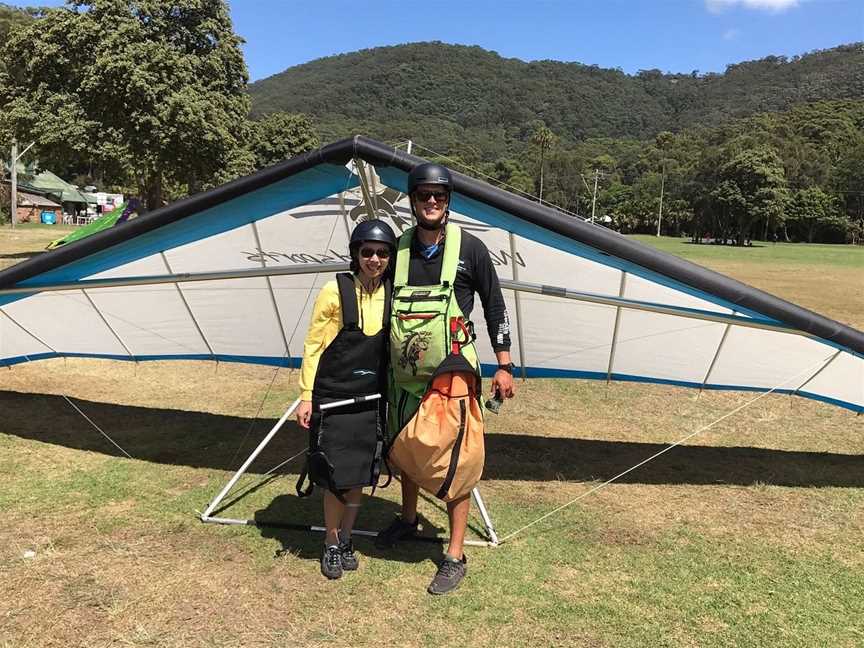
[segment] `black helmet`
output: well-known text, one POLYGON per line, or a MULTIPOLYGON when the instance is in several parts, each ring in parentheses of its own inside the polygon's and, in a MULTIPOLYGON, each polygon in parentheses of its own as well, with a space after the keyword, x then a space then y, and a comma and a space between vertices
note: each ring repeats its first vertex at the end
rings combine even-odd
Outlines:
POLYGON ((391 227, 381 220, 375 219, 361 222, 355 227, 351 235, 349 246, 352 250, 365 241, 372 241, 384 243, 390 247, 395 249, 396 241, 396 237, 391 227))
POLYGON ((408 180, 408 194, 413 193, 417 186, 423 184, 439 185, 445 187, 449 193, 453 188, 453 182, 452 177, 448 169, 441 165, 433 163, 424 163, 417 166, 409 173, 408 180))

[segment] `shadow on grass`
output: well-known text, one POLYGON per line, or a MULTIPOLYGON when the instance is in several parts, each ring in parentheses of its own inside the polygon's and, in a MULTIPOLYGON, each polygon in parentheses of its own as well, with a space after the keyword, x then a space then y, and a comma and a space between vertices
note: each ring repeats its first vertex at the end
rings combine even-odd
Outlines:
POLYGON ((28 251, 23 252, 13 253, 4 253, 0 254, 0 259, 27 259, 38 255, 47 251, 43 249, 38 250, 28 251))
MULTIPOLYGON (((235 471, 276 421, 175 410, 116 405, 75 399, 76 405, 134 458, 152 462, 235 471)), ((620 479, 625 483, 662 484, 725 484, 748 485, 755 483, 807 487, 864 487, 864 456, 742 447, 680 446, 620 479)), ((607 480, 665 448, 666 444, 538 437, 499 433, 487 435, 487 462, 484 479, 533 481, 562 480, 570 481, 607 480)), ((65 447, 121 456, 120 452, 59 396, 0 391, 0 432, 65 447)), ((304 449, 307 434, 291 423, 285 425, 250 468, 249 473, 262 473, 304 449)), ((286 467, 285 472, 299 471, 299 459, 286 467)))
MULTIPOLYGON (((283 553, 289 553, 300 558, 320 560, 323 543, 323 532, 310 530, 306 525, 306 521, 313 520, 312 525, 323 526, 323 517, 320 490, 316 489, 317 497, 299 498, 295 495, 278 495, 266 507, 255 512, 254 518, 262 537, 276 539, 282 547, 276 553, 277 557, 283 553), (292 524, 285 524, 285 520, 291 520, 292 524)), ((445 530, 431 522, 420 513, 419 516, 423 536, 431 540, 404 542, 394 549, 384 550, 376 549, 372 536, 354 535, 354 543, 361 555, 387 560, 411 563, 430 561, 436 564, 443 558, 442 544, 432 538, 443 536, 445 530)), ((370 531, 377 531, 387 526, 399 510, 399 504, 374 496, 365 498, 354 528, 370 531)))
POLYGON ((697 242, 690 240, 682 240, 681 243, 687 245, 691 245, 704 247, 728 248, 737 250, 748 249, 753 249, 767 247, 766 243, 753 243, 749 245, 745 245, 741 246, 724 243, 704 242, 697 242))

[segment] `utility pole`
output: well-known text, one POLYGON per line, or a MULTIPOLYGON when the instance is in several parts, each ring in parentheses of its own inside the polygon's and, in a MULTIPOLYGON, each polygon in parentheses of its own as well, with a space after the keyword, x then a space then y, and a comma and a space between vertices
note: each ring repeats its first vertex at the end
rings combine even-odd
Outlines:
MULTIPOLYGON (((594 181, 594 185, 592 197, 592 209, 590 221, 592 223, 594 222, 596 205, 596 196, 598 185, 599 170, 595 168, 594 173, 595 177, 594 181)), ((587 191, 591 192, 592 191, 587 182, 584 176, 580 172, 580 178, 582 179, 587 191)))
POLYGON ((662 213, 665 182, 665 163, 663 164, 661 175, 661 189, 659 210, 658 219, 657 232, 656 236, 660 238, 661 232, 662 213))
POLYGON ((11 227, 14 229, 17 219, 17 161, 18 157, 17 148, 17 140, 13 139, 11 151, 11 188, 10 193, 11 197, 10 204, 10 217, 11 227))
POLYGON ((14 228, 17 220, 17 162, 36 142, 30 144, 19 154, 17 151, 17 140, 13 139, 11 151, 11 168, 10 172, 11 178, 10 203, 11 207, 10 214, 10 219, 11 227, 14 228))

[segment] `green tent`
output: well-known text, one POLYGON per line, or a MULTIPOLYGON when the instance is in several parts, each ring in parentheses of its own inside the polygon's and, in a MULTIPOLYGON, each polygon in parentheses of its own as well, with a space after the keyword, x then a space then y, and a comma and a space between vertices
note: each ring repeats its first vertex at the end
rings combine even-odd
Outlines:
POLYGON ((46 170, 33 177, 30 181, 18 183, 23 189, 34 191, 38 193, 47 194, 59 202, 64 203, 70 202, 73 203, 86 204, 89 202, 85 195, 81 192, 73 185, 63 180, 55 174, 46 170))
POLYGON ((122 203, 112 211, 105 214, 88 225, 79 228, 66 236, 51 242, 46 248, 49 250, 86 237, 113 226, 122 214, 126 203, 122 203))

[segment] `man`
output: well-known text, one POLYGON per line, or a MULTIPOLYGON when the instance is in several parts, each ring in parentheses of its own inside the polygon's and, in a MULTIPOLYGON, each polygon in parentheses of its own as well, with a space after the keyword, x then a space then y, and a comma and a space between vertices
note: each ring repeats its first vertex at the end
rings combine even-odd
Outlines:
MULTIPOLYGON (((498 364, 489 393, 500 398, 512 398, 514 394, 508 317, 500 286, 488 250, 478 238, 447 223, 453 182, 451 175, 445 167, 435 164, 420 164, 409 174, 408 191, 417 226, 405 232, 400 239, 395 266, 397 270, 396 282, 400 283, 399 268, 407 269, 407 287, 415 286, 443 288, 452 304, 446 314, 450 322, 464 319, 471 330, 468 319, 473 308, 475 292, 480 296, 489 335, 498 364), (458 245, 458 266, 454 253, 445 254, 448 245, 458 245), (455 278, 451 283, 444 278, 448 272, 455 272, 455 278), (452 262, 455 267, 448 270, 447 265, 452 262)), ((391 357, 394 373, 394 383, 391 395, 391 420, 395 421, 393 431, 398 434, 406 422, 402 405, 406 397, 417 407, 427 386, 425 379, 413 384, 398 372, 398 366, 411 366, 416 377, 417 363, 430 365, 421 368, 420 376, 433 376, 440 359, 427 347, 429 332, 423 346, 409 358, 404 357, 412 338, 398 334, 398 312, 394 307, 391 337, 391 357)), ((466 560, 463 549, 470 507, 470 490, 447 502, 450 536, 447 552, 428 590, 430 594, 444 594, 456 588, 466 573, 466 560)), ((375 544, 380 548, 389 548, 416 532, 419 486, 402 470, 402 515, 379 534, 375 544)), ((463 346, 456 343, 465 357, 464 365, 479 377, 479 365, 472 340, 463 346)), ((410 299, 415 302, 430 291, 423 290, 410 299)), ((448 338, 443 348, 451 349, 452 340, 448 338)))

